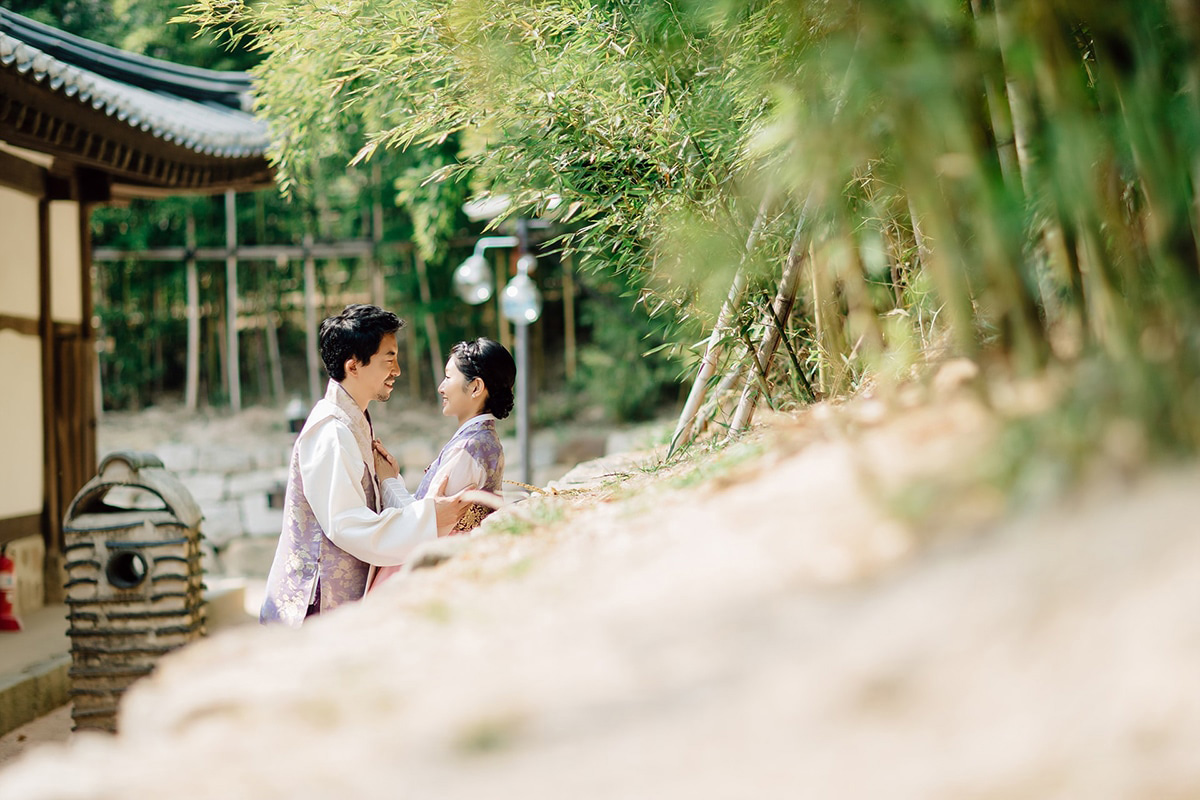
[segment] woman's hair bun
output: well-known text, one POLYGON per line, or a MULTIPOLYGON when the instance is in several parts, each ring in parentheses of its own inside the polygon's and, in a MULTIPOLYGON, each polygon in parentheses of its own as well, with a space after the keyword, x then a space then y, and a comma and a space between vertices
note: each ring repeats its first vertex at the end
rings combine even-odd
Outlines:
POLYGON ((510 352, 496 341, 483 336, 471 342, 460 342, 452 347, 451 352, 460 371, 468 382, 476 378, 482 379, 489 395, 483 410, 492 414, 499 419, 506 418, 511 413, 514 403, 513 390, 516 374, 516 365, 510 352))

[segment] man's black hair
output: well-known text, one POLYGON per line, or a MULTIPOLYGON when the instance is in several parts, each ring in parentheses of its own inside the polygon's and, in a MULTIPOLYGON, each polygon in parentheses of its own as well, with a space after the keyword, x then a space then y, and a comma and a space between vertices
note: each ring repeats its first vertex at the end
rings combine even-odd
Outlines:
POLYGON ((378 351, 383 337, 387 334, 397 332, 405 323, 394 314, 373 305, 354 304, 346 306, 340 314, 326 319, 322 322, 319 333, 320 353, 327 372, 334 381, 340 382, 345 379, 345 362, 353 356, 365 366, 378 351))

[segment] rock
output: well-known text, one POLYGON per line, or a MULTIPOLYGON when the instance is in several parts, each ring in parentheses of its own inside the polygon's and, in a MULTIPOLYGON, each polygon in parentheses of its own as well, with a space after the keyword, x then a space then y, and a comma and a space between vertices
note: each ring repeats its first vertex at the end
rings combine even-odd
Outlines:
POLYGON ((285 475, 291 454, 291 445, 285 447, 273 446, 255 447, 250 456, 255 470, 267 470, 283 468, 285 475))
POLYGON ((965 358, 954 358, 946 361, 938 369, 933 379, 933 389, 936 396, 942 398, 967 387, 971 382, 977 379, 980 373, 979 367, 975 362, 965 358))
POLYGON ((45 545, 40 534, 16 539, 6 544, 6 554, 14 563, 15 593, 9 597, 18 618, 43 607, 44 589, 43 563, 45 559, 45 545))
POLYGON ((240 507, 242 529, 247 536, 259 536, 278 537, 282 528, 283 516, 283 510, 269 507, 268 496, 263 493, 246 495, 241 498, 240 507))
POLYGON ((233 499, 251 495, 265 495, 282 485, 286 485, 288 471, 286 467, 277 467, 268 469, 259 469, 228 476, 226 480, 226 497, 233 499))
POLYGON ((205 538, 210 541, 219 549, 231 540, 242 536, 243 532, 240 508, 240 504, 236 502, 221 501, 223 502, 210 502, 202 505, 203 517, 200 527, 205 538))
POLYGON ((177 476, 195 500, 203 509, 212 503, 221 501, 226 499, 226 475, 217 473, 203 472, 177 476))
POLYGON ((220 557, 227 576, 264 578, 268 575, 278 542, 278 538, 260 537, 242 537, 231 541, 220 550, 220 557))
POLYGON ((215 544, 202 536, 200 543, 201 561, 201 570, 207 583, 210 577, 215 578, 224 575, 224 569, 222 565, 215 544))
POLYGON ((226 446, 208 446, 200 448, 197 469, 202 472, 209 472, 220 473, 224 475, 248 471, 253 465, 252 457, 247 453, 235 448, 226 446))
POLYGON ((169 442, 154 446, 153 451, 163 463, 165 469, 175 473, 187 473, 195 470, 198 462, 198 452, 196 446, 185 443, 169 442))
POLYGON ((552 463, 574 465, 604 456, 608 451, 608 437, 600 433, 585 433, 574 435, 562 442, 558 447, 552 463))

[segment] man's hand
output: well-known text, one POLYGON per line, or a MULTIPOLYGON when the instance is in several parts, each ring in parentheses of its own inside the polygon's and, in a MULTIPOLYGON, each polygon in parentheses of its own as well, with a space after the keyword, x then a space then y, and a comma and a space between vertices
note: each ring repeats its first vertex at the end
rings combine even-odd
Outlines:
POLYGON ((374 439, 372 443, 375 457, 375 468, 376 474, 381 481, 385 479, 399 477, 399 471, 398 464, 395 459, 386 449, 378 439, 374 439))
POLYGON ((435 509, 438 537, 448 535, 471 502, 463 497, 466 493, 476 488, 471 486, 449 497, 445 496, 446 487, 449 481, 449 475, 447 475, 433 494, 435 509))

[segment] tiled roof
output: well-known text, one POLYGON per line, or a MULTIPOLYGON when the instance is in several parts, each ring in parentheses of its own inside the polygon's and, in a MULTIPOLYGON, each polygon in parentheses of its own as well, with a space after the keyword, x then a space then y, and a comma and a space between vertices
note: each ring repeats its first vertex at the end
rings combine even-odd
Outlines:
POLYGON ((132 127, 200 154, 220 158, 262 157, 269 142, 267 124, 248 113, 250 82, 245 73, 229 73, 185 67, 124 52, 66 34, 0 8, 0 69, 16 72, 52 90, 132 127))

